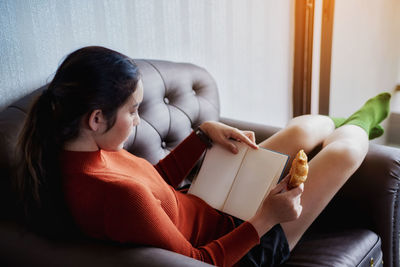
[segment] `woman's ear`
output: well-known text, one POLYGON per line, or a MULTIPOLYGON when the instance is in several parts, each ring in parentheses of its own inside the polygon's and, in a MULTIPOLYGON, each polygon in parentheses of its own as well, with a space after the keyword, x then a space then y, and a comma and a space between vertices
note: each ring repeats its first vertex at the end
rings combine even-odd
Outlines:
POLYGON ((96 109, 89 114, 88 125, 91 131, 97 131, 103 127, 106 121, 100 109, 96 109))

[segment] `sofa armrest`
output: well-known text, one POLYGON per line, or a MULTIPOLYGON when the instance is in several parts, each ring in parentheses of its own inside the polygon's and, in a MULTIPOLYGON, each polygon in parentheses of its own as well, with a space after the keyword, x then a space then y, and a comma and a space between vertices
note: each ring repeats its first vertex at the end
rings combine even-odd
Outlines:
POLYGON ((221 117, 220 122, 224 123, 233 127, 235 127, 242 130, 251 130, 255 132, 256 142, 257 143, 259 143, 268 138, 274 134, 282 128, 280 128, 271 126, 258 123, 248 122, 234 119, 221 117))
POLYGON ((365 159, 360 167, 337 194, 313 225, 312 228, 325 231, 330 228, 366 228, 375 232, 381 237, 385 266, 399 266, 399 237, 400 213, 399 209, 400 199, 399 195, 400 187, 400 149, 381 145, 370 144, 369 151, 365 159))

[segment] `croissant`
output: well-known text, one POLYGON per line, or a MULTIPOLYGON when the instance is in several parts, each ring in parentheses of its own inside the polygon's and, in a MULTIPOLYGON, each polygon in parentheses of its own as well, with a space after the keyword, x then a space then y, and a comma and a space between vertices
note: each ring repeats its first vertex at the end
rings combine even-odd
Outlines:
POLYGON ((293 160, 289 174, 290 174, 290 179, 288 185, 288 189, 293 188, 298 186, 302 183, 304 183, 307 178, 308 172, 308 165, 307 160, 308 160, 307 156, 303 150, 300 150, 297 154, 294 160, 293 160))

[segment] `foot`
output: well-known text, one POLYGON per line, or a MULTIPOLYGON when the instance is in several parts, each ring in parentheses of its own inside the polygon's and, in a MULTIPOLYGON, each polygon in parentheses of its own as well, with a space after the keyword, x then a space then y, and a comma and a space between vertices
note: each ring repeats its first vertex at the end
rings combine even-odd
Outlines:
POLYGON ((383 134, 383 128, 378 124, 381 122, 388 116, 390 107, 390 101, 391 95, 388 93, 382 93, 368 100, 363 106, 340 125, 350 124, 359 126, 365 130, 370 137, 375 138, 383 134))
POLYGON ((371 140, 381 136, 382 134, 383 136, 384 130, 382 126, 378 124, 374 127, 373 127, 369 133, 369 140, 371 140))

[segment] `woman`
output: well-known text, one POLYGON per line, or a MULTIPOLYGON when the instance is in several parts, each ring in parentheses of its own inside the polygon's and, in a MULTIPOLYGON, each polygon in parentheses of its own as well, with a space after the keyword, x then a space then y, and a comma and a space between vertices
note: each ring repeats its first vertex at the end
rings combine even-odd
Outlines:
POLYGON ((290 121, 287 127, 256 146, 253 132, 239 130, 217 122, 205 122, 164 159, 154 166, 122 149, 124 143, 133 128, 140 123, 138 108, 143 98, 143 87, 137 67, 131 59, 117 52, 101 47, 85 47, 70 54, 59 67, 51 83, 33 105, 20 137, 19 191, 28 221, 36 227, 47 225, 55 225, 69 217, 62 210, 68 210, 77 226, 89 236, 100 239, 160 247, 220 266, 231 266, 237 264, 270 266, 277 265, 284 261, 305 231, 345 182, 361 164, 368 150, 368 137, 378 137, 383 131, 379 124, 388 114, 390 95, 385 93, 372 98, 358 111, 347 119, 333 119, 323 116, 301 116, 290 121), (195 196, 185 194, 175 189, 207 147, 204 136, 236 153, 232 138, 245 143, 256 150, 260 146, 293 156, 300 148, 308 152, 321 143, 323 148, 310 162, 307 184, 286 191, 287 178, 283 179, 269 194, 257 214, 246 222, 215 210, 195 196))

